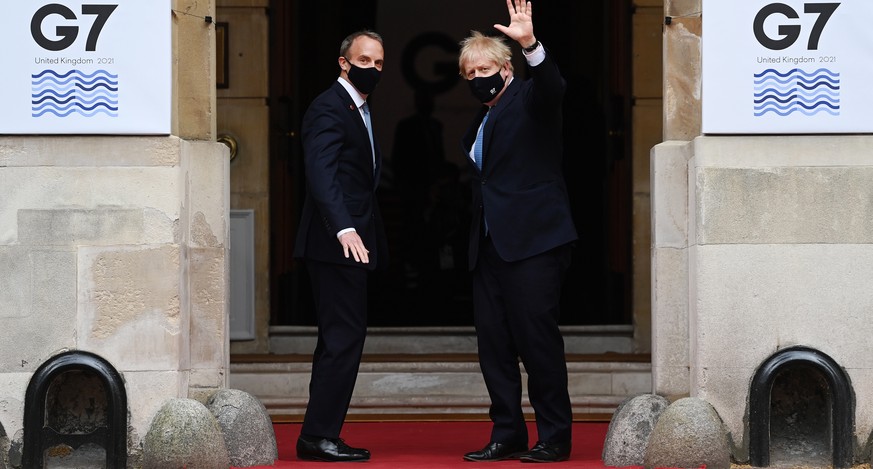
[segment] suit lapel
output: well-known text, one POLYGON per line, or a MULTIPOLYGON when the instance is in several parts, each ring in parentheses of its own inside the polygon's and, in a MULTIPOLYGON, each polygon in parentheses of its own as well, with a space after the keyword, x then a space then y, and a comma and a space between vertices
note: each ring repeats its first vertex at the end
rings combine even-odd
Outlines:
POLYGON ((345 88, 338 82, 334 82, 332 86, 333 90, 338 94, 343 104, 344 109, 348 111, 360 132, 369 140, 369 138, 366 127, 361 116, 360 110, 356 106, 354 101, 345 88))
MULTIPOLYGON (((374 180, 374 184, 375 184, 374 188, 378 185, 382 164, 381 152, 379 147, 378 142, 375 138, 375 133, 374 135, 374 147, 375 157, 374 180)), ((375 131, 375 124, 374 126, 374 133, 375 131)))
POLYGON ((521 80, 513 79, 496 105, 491 108, 488 118, 483 130, 483 146, 482 150, 483 158, 483 173, 489 166, 489 159, 493 156, 490 154, 491 144, 494 134, 493 129, 499 121, 500 117, 505 109, 512 107, 520 88, 521 80))
MULTIPOLYGON (((332 86, 333 90, 337 93, 343 104, 344 112, 349 112, 351 120, 354 122, 360 133, 368 150, 369 148, 369 134, 360 111, 346 89, 337 81, 332 86)), ((379 175, 381 168, 381 153, 377 142, 375 138, 375 124, 374 127, 374 136, 373 145, 375 156, 375 169, 371 172, 374 177, 374 187, 379 179, 379 175)), ((371 157, 369 160, 371 167, 373 162, 371 157)))
POLYGON ((469 152, 474 143, 478 129, 487 111, 487 106, 482 106, 474 118, 473 122, 461 140, 461 148, 463 152, 469 156, 469 152))

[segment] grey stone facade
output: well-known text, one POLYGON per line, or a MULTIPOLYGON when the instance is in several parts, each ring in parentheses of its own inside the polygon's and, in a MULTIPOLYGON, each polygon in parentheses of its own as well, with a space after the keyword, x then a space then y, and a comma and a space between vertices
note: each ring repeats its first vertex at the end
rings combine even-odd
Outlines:
POLYGON ((654 392, 665 396, 696 396, 712 404, 728 428, 738 462, 747 459, 749 383, 757 368, 778 350, 797 345, 818 349, 832 358, 848 372, 855 395, 855 440, 861 448, 873 428, 873 362, 867 352, 866 332, 873 306, 873 295, 867 285, 873 276, 873 187, 870 183, 873 167, 869 158, 873 137, 852 135, 762 136, 699 137, 692 142, 668 142, 657 146, 652 152, 654 216, 653 267, 654 324, 653 371, 654 392))
POLYGON ((227 385, 228 349, 226 320, 228 227, 228 160, 226 147, 215 143, 188 141, 175 137, 27 137, 0 137, 0 187, 5 188, 0 207, 0 330, 8 331, 0 345, 0 423, 14 440, 21 437, 26 388, 35 369, 66 349, 88 351, 105 358, 124 378, 129 406, 131 442, 140 442, 157 410, 168 398, 201 398, 227 385))

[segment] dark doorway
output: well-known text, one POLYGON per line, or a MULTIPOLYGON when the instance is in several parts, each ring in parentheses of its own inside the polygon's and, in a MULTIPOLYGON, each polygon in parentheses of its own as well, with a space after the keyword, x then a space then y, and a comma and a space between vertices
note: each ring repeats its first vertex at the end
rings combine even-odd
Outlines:
POLYGON ((830 401, 831 397, 826 379, 812 367, 797 366, 780 372, 773 383, 770 399, 770 455, 772 465, 777 466, 799 463, 815 467, 825 467, 829 465, 832 453, 831 443, 832 439, 831 430, 830 401))
MULTIPOLYGON (((466 126, 478 107, 472 98, 453 101, 452 94, 463 90, 463 83, 451 81, 457 70, 451 49, 472 28, 496 34, 490 25, 506 21, 505 3, 494 0, 496 15, 485 20, 471 20, 470 3, 459 0, 440 4, 453 24, 437 32, 428 21, 405 22, 393 17, 403 13, 377 0, 325 0, 317 2, 271 1, 271 193, 271 323, 275 325, 315 325, 306 270, 291 255, 299 209, 303 201, 304 179, 298 126, 307 105, 337 77, 338 44, 347 33, 368 27, 385 35, 386 65, 403 74, 403 83, 375 91, 371 103, 384 122, 397 123, 411 114, 413 97, 430 97, 444 128, 442 144, 445 161, 432 169, 423 206, 411 204, 402 182, 409 180, 397 151, 403 145, 394 136, 394 125, 386 126, 379 138, 386 164, 379 193, 393 260, 388 271, 373 275, 369 323, 373 326, 448 326, 473 324, 469 274, 466 269, 466 182, 468 168, 459 162, 460 147, 452 127, 466 126), (388 32, 399 27, 417 32, 413 39, 399 42, 388 32), (393 91, 403 87, 410 112, 400 111, 393 91), (409 213, 426 213, 424 217, 410 218, 409 213)), ((631 324, 630 133, 630 1, 594 1, 554 0, 536 3, 534 17, 536 33, 558 63, 568 84, 565 102, 565 171, 579 237, 562 302, 562 325, 631 324)), ((516 73, 524 77, 524 65, 516 66, 516 73)), ((439 153, 432 145, 424 153, 439 153)))

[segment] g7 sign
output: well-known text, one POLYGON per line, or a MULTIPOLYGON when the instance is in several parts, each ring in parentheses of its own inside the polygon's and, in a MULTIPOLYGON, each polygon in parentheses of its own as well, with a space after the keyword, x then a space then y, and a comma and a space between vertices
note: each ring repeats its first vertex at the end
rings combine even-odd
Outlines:
MULTIPOLYGON (((0 44, 4 45, 0 60, 0 102, 4 105, 0 117, 0 134, 81 134, 166 135, 170 133, 172 121, 172 0, 28 0, 4 2, 0 22, 0 44)), ((204 43, 201 55, 208 56, 208 43, 204 43)))
MULTIPOLYGON (((770 50, 783 50, 792 46, 799 39, 802 27, 796 24, 782 24, 778 26, 778 31, 782 38, 774 39, 768 36, 764 30, 764 22, 774 14, 780 14, 789 19, 799 19, 799 15, 791 6, 781 3, 773 3, 762 8, 755 17, 753 25, 754 34, 759 43, 770 50)), ((841 3, 805 3, 804 8, 804 14, 819 14, 810 34, 807 45, 807 50, 817 50, 821 35, 828 21, 841 3)))
POLYGON ((873 104, 873 63, 869 58, 873 46, 873 29, 869 25, 873 12, 873 0, 700 0, 703 11, 702 54, 702 97, 701 130, 704 134, 769 135, 794 134, 849 134, 873 132, 873 121, 869 117, 873 104))
MULTIPOLYGON (((78 19, 72 10, 62 4, 47 4, 36 11, 31 21, 31 34, 36 43, 44 49, 51 51, 61 51, 71 46, 76 41, 79 31, 79 26, 56 26, 56 34, 60 39, 52 40, 43 35, 42 25, 50 15, 59 15, 66 20, 74 21, 78 19)), ((91 5, 82 5, 81 10, 82 15, 95 15, 96 17, 92 25, 87 38, 85 51, 95 51, 99 36, 109 17, 119 5, 97 4, 91 5)))

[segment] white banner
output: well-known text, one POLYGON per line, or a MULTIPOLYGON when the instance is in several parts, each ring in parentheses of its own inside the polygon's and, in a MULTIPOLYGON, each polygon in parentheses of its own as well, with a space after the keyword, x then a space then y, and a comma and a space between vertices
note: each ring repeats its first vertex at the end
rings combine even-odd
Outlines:
POLYGON ((873 0, 813 1, 790 0, 703 0, 703 114, 702 133, 724 134, 873 133, 873 58, 873 28, 870 23, 873 18, 873 0))
POLYGON ((171 5, 169 0, 50 0, 36 1, 4 1, 3 13, 0 17, 0 62, 0 102, 4 103, 0 117, 0 134, 169 134, 171 117, 171 5))

